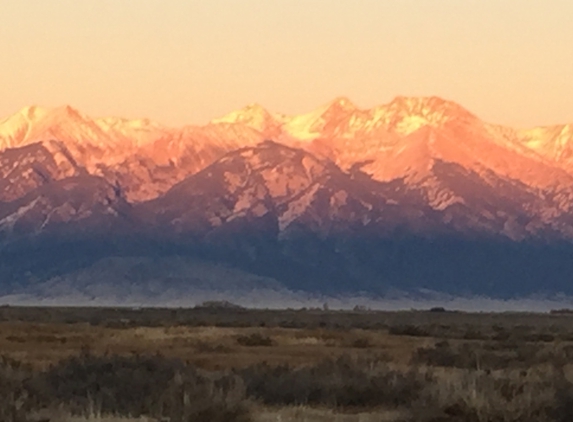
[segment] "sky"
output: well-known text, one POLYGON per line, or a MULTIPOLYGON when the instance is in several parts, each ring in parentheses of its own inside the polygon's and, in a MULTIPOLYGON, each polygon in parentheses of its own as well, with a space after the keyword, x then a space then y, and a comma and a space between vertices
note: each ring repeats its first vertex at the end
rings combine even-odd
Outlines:
POLYGON ((163 0, 2 0, 0 19, 0 116, 8 115, 27 105, 57 106, 68 104, 92 116, 116 115, 131 118, 151 118, 170 125, 201 124, 251 103, 259 103, 272 111, 293 114, 305 113, 342 95, 349 98, 360 107, 367 108, 388 102, 398 95, 413 96, 434 95, 456 101, 487 121, 521 127, 573 122, 573 0, 163 0))

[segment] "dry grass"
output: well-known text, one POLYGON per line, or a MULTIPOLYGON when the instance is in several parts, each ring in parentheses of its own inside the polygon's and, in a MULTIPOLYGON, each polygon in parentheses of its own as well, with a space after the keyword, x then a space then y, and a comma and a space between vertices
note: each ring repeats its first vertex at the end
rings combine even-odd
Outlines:
MULTIPOLYGON (((23 400, 21 382, 30 376, 25 367, 30 365, 32 371, 49 371, 65 360, 89 351, 90 356, 136 359, 152 355, 167 360, 176 359, 189 368, 239 377, 245 384, 244 400, 252 408, 254 421, 318 421, 499 422, 568 422, 573 420, 573 317, 568 314, 537 315, 529 314, 469 314, 446 312, 388 312, 254 311, 232 309, 170 310, 46 310, 38 309, 26 310, 0 308, 0 348, 4 362, 19 361, 24 366, 5 365, 0 377, 0 395, 8 400, 7 412, 14 412, 12 404, 23 400)), ((50 422, 142 422, 146 419, 124 419, 112 406, 106 412, 120 415, 108 418, 77 406, 75 413, 92 415, 72 418, 65 409, 50 422)), ((0 414, 0 422, 13 422, 4 415, 0 414)), ((73 375, 63 372, 62 379, 71 379, 73 375)))
POLYGON ((563 377, 563 372, 548 365, 527 370, 504 370, 488 373, 481 371, 448 369, 438 374, 433 383, 428 384, 416 406, 413 419, 421 421, 460 421, 483 422, 499 421, 510 422, 565 422, 573 419, 573 385, 563 377))
POLYGON ((157 419, 145 417, 137 418, 128 417, 110 416, 100 416, 98 415, 84 416, 58 415, 57 418, 51 418, 55 422, 159 422, 157 419))
POLYGON ((351 413, 346 413, 329 409, 319 409, 306 406, 294 406, 296 407, 270 408, 262 408, 254 411, 254 422, 358 422, 397 422, 405 420, 409 417, 409 412, 401 410, 388 410, 366 411, 351 413))
POLYGON ((126 418, 110 416, 112 417, 74 417, 72 416, 62 420, 61 422, 156 422, 156 419, 146 418, 145 417, 141 418, 132 418, 126 417, 126 418))
POLYGON ((160 353, 165 356, 181 359, 209 369, 225 369, 248 366, 263 361, 278 365, 288 363, 298 365, 314 363, 328 357, 335 357, 351 353, 359 356, 388 355, 396 362, 408 363, 411 355, 416 349, 433 343, 431 339, 395 336, 382 331, 319 329, 253 328, 201 327, 139 327, 119 329, 81 324, 51 324, 2 322, 0 326, 0 349, 4 355, 43 368, 76 354, 84 348, 96 354, 118 354, 123 355, 160 353), (271 340, 272 347, 241 344, 238 340, 259 335, 271 340))

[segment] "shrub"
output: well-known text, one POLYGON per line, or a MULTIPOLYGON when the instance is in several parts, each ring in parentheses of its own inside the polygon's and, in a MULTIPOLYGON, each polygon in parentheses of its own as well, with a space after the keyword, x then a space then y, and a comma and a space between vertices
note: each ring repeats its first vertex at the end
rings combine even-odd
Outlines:
POLYGON ((433 347, 420 348, 416 350, 412 357, 412 364, 421 364, 430 366, 451 367, 467 369, 481 369, 488 370, 504 368, 515 362, 516 357, 515 353, 502 353, 489 351, 467 343, 454 348, 446 341, 436 343, 433 347))
POLYGON ((433 347, 428 347, 418 348, 413 355, 411 363, 415 365, 420 364, 431 366, 456 367, 460 367, 460 356, 451 347, 447 341, 437 342, 433 347))
POLYGON ((430 312, 438 313, 442 313, 446 312, 446 309, 443 307, 432 307, 430 310, 430 312))
POLYGON ((365 337, 361 337, 361 338, 356 339, 352 342, 351 346, 354 348, 368 348, 372 347, 372 344, 369 339, 365 337))
POLYGON ((241 380, 231 375, 215 377, 201 373, 193 367, 185 366, 181 361, 168 359, 159 356, 149 357, 134 356, 128 357, 113 356, 101 357, 85 355, 66 360, 52 368, 44 374, 43 380, 53 399, 68 406, 73 412, 80 413, 94 402, 98 410, 105 414, 114 414, 140 416, 169 417, 172 422, 201 421, 224 421, 246 420, 246 411, 241 404, 244 397, 244 390, 241 380))
POLYGON ((27 413, 31 411, 34 407, 34 401, 25 385, 25 381, 30 376, 31 370, 22 366, 17 362, 2 356, 0 359, 0 420, 3 422, 23 422, 27 413))
POLYGON ((376 361, 358 360, 345 356, 335 360, 326 360, 313 366, 292 369, 289 365, 274 367, 263 363, 243 369, 239 373, 246 385, 248 395, 271 405, 316 405, 336 407, 367 407, 384 405, 389 406, 409 405, 416 399, 423 385, 423 378, 416 371, 402 372, 390 369, 386 364, 376 361))
POLYGON ((206 301, 196 306, 195 305, 195 309, 203 309, 224 310, 245 310, 244 307, 225 300, 219 301, 214 300, 212 301, 206 301))
POLYGON ((389 334, 396 335, 401 335, 419 337, 428 337, 432 334, 427 330, 417 326, 411 325, 400 325, 398 326, 391 326, 389 329, 389 334))
POLYGON ((449 372, 425 388, 417 405, 421 413, 413 419, 421 421, 498 422, 563 422, 572 420, 573 414, 571 385, 564 377, 562 373, 551 371, 538 372, 534 371, 511 371, 507 370, 494 374, 487 374, 482 371, 449 372))
POLYGON ((198 341, 193 344, 193 346, 198 353, 228 353, 233 352, 231 348, 222 344, 218 344, 214 345, 206 342, 198 341))
POLYGON ((462 334, 461 338, 467 340, 484 340, 488 337, 479 330, 473 327, 468 327, 466 331, 462 334))
POLYGON ((237 337, 237 343, 240 345, 249 347, 262 346, 268 347, 273 345, 272 339, 267 336, 264 336, 259 333, 253 333, 253 334, 242 336, 237 337))

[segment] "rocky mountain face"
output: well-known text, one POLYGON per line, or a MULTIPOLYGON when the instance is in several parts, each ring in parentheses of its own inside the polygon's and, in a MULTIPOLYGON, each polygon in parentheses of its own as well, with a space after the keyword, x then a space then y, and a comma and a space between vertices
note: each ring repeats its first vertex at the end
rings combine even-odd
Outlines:
MULTIPOLYGON (((291 289, 330 293, 364 291, 377 294, 395 290, 428 289, 467 294, 516 295, 540 292, 573 292, 569 277, 573 268, 573 125, 519 130, 486 123, 457 104, 438 98, 397 98, 388 104, 363 111, 343 97, 304 115, 287 116, 269 112, 259 105, 251 105, 204 125, 168 128, 148 120, 93 119, 69 107, 51 109, 28 107, 0 122, 0 277, 8 294, 24 285, 53 286, 54 278, 70 289, 80 271, 85 289, 86 268, 100 268, 111 259, 153 259, 162 255, 162 262, 182 262, 178 257, 224 265, 291 289)), ((179 277, 198 265, 178 264, 171 271, 179 277)), ((161 275, 155 274, 153 286, 161 285, 161 275)))

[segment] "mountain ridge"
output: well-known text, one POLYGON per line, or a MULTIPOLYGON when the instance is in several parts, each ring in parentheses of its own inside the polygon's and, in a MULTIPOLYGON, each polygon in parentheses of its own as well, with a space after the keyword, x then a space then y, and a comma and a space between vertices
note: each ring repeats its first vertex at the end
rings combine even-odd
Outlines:
MULTIPOLYGON (((568 290, 568 256, 573 253, 573 125, 564 125, 523 130, 487 123, 456 103, 436 97, 398 97, 384 105, 362 110, 343 96, 306 113, 294 117, 270 112, 256 103, 205 124, 170 128, 147 119, 92 118, 68 106, 51 109, 30 106, 0 122, 0 275, 18 285, 32 275, 46 285, 54 277, 63 280, 67 271, 87 277, 81 268, 91 268, 96 262, 140 256, 149 267, 154 256, 183 256, 229 266, 258 277, 268 277, 288 289, 381 292, 393 289, 429 289, 453 292, 510 293, 518 276, 532 293, 552 264, 550 290, 568 290), (468 279, 458 287, 455 277, 468 279)), ((167 257, 175 275, 197 267, 167 257)))

